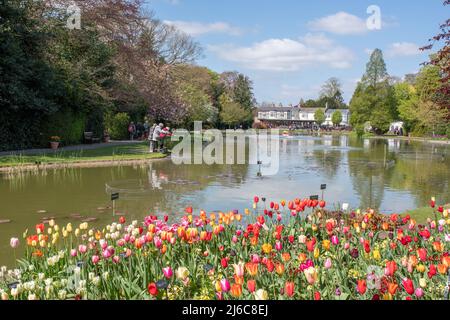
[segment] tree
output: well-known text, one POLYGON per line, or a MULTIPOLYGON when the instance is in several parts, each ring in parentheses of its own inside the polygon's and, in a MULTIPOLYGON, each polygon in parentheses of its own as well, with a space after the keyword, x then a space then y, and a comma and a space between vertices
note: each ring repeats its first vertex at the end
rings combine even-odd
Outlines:
POLYGON ((366 71, 361 81, 358 85, 350 102, 351 122, 352 126, 361 134, 366 123, 369 122, 375 132, 380 134, 388 131, 392 121, 396 119, 398 113, 396 107, 393 87, 389 84, 389 78, 383 58, 382 51, 377 48, 372 54, 366 67, 366 71))
POLYGON ((343 119, 342 114, 340 111, 335 111, 332 115, 332 122, 334 126, 336 126, 340 125, 343 119))
POLYGON ((324 111, 321 109, 317 109, 314 115, 314 118, 317 123, 319 126, 323 124, 325 122, 326 118, 324 111))
POLYGON ((320 107, 320 106, 317 101, 310 99, 306 101, 302 106, 302 107, 307 108, 316 108, 320 107))
POLYGON ((366 66, 366 71, 362 79, 362 83, 367 86, 375 86, 379 83, 387 79, 388 78, 388 74, 386 69, 386 65, 383 58, 383 52, 379 49, 375 49, 372 53, 369 61, 366 66))
MULTIPOLYGON (((443 42, 442 48, 438 50, 438 52, 430 57, 430 61, 425 64, 430 64, 439 67, 442 75, 441 81, 442 85, 439 90, 441 92, 442 96, 439 103, 443 108, 447 108, 447 112, 450 107, 450 39, 450 19, 448 19, 440 25, 440 32, 435 36, 429 39, 430 44, 420 49, 423 50, 430 50, 438 43, 443 42)), ((443 6, 450 5, 450 0, 443 0, 443 6)))
POLYGON ((341 88, 342 86, 339 80, 340 79, 334 78, 336 77, 331 77, 323 84, 320 93, 320 98, 326 97, 331 98, 335 96, 339 93, 341 92, 341 88))
POLYGON ((417 114, 419 103, 419 98, 415 87, 406 82, 402 82, 404 83, 399 83, 394 86, 394 93, 397 107, 399 114, 399 118, 404 122, 404 126, 407 131, 413 131, 418 120, 418 114, 417 114))
POLYGON ((249 115, 248 111, 246 110, 237 103, 233 101, 224 93, 220 98, 220 103, 222 107, 219 116, 221 121, 229 127, 235 126, 241 124, 248 119, 249 115))

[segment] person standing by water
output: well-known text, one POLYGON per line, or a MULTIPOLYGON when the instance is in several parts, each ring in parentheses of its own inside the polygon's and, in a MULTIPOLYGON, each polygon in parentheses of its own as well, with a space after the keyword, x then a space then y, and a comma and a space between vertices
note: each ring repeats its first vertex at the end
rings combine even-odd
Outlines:
POLYGON ((154 152, 157 141, 153 139, 153 134, 157 126, 156 122, 155 124, 152 125, 152 126, 149 130, 148 140, 150 141, 150 153, 152 153, 154 152))

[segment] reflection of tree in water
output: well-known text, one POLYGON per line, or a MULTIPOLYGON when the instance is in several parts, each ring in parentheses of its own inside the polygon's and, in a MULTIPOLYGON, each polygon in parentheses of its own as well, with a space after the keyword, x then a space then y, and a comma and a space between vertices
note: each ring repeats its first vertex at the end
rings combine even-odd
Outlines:
POLYGON ((389 183, 390 187, 400 190, 406 190, 415 195, 416 201, 415 206, 426 206, 431 196, 436 196, 439 202, 450 203, 450 191, 448 181, 450 177, 450 162, 449 155, 444 147, 437 147, 421 144, 413 144, 407 148, 401 148, 401 152, 397 159, 397 163, 389 183))
MULTIPOLYGON (((370 207, 376 209, 380 207, 384 197, 384 190, 385 182, 389 180, 392 169, 386 170, 384 166, 384 151, 385 141, 379 140, 370 140, 370 144, 369 149, 361 150, 353 150, 348 152, 348 159, 349 173, 353 184, 353 188, 360 198, 360 208, 366 208, 370 207)), ((360 146, 360 142, 356 144, 360 146)))
POLYGON ((161 189, 154 189, 152 192, 152 202, 154 201, 157 207, 164 210, 168 210, 173 209, 173 205, 180 202, 180 200, 190 194, 194 194, 197 191, 203 190, 212 184, 218 184, 224 188, 232 187, 244 183, 248 172, 249 164, 243 165, 175 165, 167 160, 163 162, 158 162, 153 164, 152 169, 158 175, 163 175, 167 176, 166 182, 162 183, 161 189))
POLYGON ((337 147, 341 147, 341 142, 338 136, 331 139, 325 139, 323 142, 323 149, 317 149, 313 151, 313 156, 317 166, 321 167, 323 171, 327 178, 331 179, 335 177, 338 170, 341 165, 341 162, 343 154, 343 150, 336 150, 332 148, 337 147))

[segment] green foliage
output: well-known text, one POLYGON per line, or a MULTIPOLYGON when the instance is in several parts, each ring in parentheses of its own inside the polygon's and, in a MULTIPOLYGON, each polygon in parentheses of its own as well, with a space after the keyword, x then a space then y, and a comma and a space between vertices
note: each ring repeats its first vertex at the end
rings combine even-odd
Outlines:
POLYGON ((381 134, 387 132, 392 121, 396 120, 398 113, 396 106, 395 96, 393 87, 389 83, 386 69, 381 50, 376 49, 372 54, 366 68, 366 72, 358 85, 350 102, 350 111, 351 113, 350 124, 360 132, 364 129, 365 124, 369 121, 372 128, 377 134, 381 134))
POLYGON ((67 108, 55 114, 48 116, 43 123, 45 123, 41 137, 40 145, 44 146, 48 145, 48 142, 51 136, 58 136, 61 138, 61 142, 65 145, 78 144, 83 141, 83 136, 85 129, 86 118, 84 114, 76 113, 70 109, 67 108))
POLYGON ((221 122, 230 127, 242 124, 247 121, 251 114, 237 103, 231 100, 227 95, 223 94, 219 99, 221 106, 221 111, 219 115, 221 122))
POLYGON ((118 113, 114 115, 108 113, 105 117, 105 125, 106 129, 110 136, 114 140, 120 140, 128 138, 128 126, 130 122, 130 116, 126 113, 118 113))
POLYGON ((383 52, 379 49, 375 49, 372 53, 369 61, 366 66, 366 71, 361 81, 367 86, 375 86, 379 83, 387 79, 388 75, 386 68, 386 65, 383 58, 383 52))
POLYGON ((332 123, 336 126, 340 125, 340 123, 341 123, 343 119, 342 114, 340 111, 335 111, 332 115, 332 123))
POLYGON ((325 122, 326 118, 324 111, 321 109, 317 109, 314 115, 314 118, 316 122, 320 125, 321 125, 325 122))

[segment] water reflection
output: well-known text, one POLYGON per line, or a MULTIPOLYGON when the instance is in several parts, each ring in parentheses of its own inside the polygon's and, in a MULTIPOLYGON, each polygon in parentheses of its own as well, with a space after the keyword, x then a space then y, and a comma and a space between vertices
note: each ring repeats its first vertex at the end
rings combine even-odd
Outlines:
MULTIPOLYGON (((249 206, 254 194, 277 200, 320 194, 320 185, 324 183, 328 186, 324 196, 328 203, 348 202, 353 207, 368 207, 379 208, 385 212, 402 211, 427 205, 430 196, 435 195, 439 202, 450 202, 450 192, 449 188, 450 172, 449 146, 427 144, 402 140, 360 139, 343 136, 324 136, 320 137, 299 137, 280 140, 280 170, 276 176, 257 177, 257 165, 174 165, 169 159, 140 165, 91 168, 73 168, 42 170, 0 176, 0 220, 11 219, 12 223, 0 224, 0 253, 7 252, 8 238, 19 235, 42 219, 55 217, 63 223, 76 219, 97 218, 93 225, 104 225, 112 220, 110 193, 115 190, 121 194, 117 204, 117 211, 132 219, 138 219, 150 213, 158 212, 173 215, 182 213, 184 208, 189 205, 209 211, 243 209, 249 206)), ((6 259, 2 253, 0 260, 6 259)))

